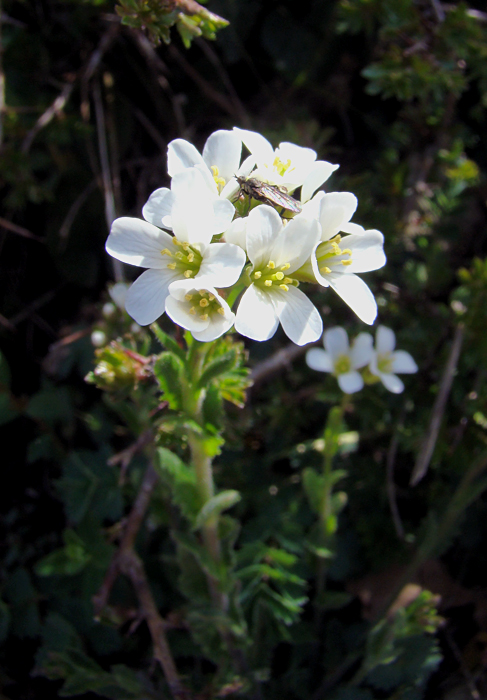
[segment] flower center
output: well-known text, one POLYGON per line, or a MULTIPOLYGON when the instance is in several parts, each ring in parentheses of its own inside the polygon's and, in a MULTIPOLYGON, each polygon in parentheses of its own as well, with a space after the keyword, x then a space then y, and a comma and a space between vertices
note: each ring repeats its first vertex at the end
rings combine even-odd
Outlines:
POLYGON ((192 315, 197 315, 204 321, 208 320, 215 312, 223 316, 225 312, 219 301, 214 294, 203 289, 199 290, 193 289, 185 295, 185 299, 188 303, 190 307, 188 312, 192 315))
POLYGON ((388 374, 392 373, 392 356, 388 353, 386 354, 382 354, 377 356, 377 368, 381 373, 388 374))
POLYGON ((167 267, 172 270, 176 270, 180 273, 182 277, 188 278, 193 278, 200 270, 202 260, 202 256, 199 250, 195 247, 185 242, 181 242, 174 236, 172 242, 174 248, 174 252, 166 248, 161 251, 161 255, 166 255, 171 258, 171 262, 167 263, 167 267))
POLYGON ((277 156, 276 156, 273 163, 273 167, 280 176, 283 176, 291 165, 291 159, 286 160, 288 161, 283 161, 277 156))
POLYGON ((342 354, 337 357, 334 363, 334 374, 337 375, 344 374, 350 372, 351 368, 351 361, 348 355, 342 354))
POLYGON ((218 191, 220 194, 222 190, 226 183, 224 178, 219 175, 219 169, 216 165, 212 165, 210 168, 213 174, 213 178, 217 186, 218 191))
POLYGON ((253 271, 250 276, 251 279, 255 285, 264 290, 268 290, 273 287, 277 287, 285 291, 289 291, 289 285, 295 286, 299 286, 299 282, 297 280, 285 275, 285 272, 290 268, 290 264, 286 263, 280 266, 276 270, 276 264, 271 259, 265 267, 253 271))
POLYGON ((331 274, 333 266, 338 265, 348 266, 352 264, 352 251, 348 248, 340 248, 341 237, 339 234, 330 240, 322 243, 317 247, 316 254, 319 269, 322 274, 331 274))

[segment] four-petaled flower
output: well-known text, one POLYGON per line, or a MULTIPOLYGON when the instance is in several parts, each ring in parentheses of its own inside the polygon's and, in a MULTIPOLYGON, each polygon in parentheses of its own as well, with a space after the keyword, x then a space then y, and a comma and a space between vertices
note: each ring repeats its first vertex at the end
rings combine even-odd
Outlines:
POLYGON ((364 380, 362 376, 357 370, 363 368, 370 362, 373 355, 373 337, 368 333, 360 333, 355 339, 350 347, 347 333, 344 328, 338 326, 327 329, 323 335, 323 342, 325 349, 315 348, 308 350, 306 357, 306 362, 310 368, 323 372, 330 372, 335 376, 342 391, 349 394, 359 391, 364 387, 364 380))
POLYGON ((288 142, 282 142, 275 151, 269 141, 259 133, 234 127, 234 131, 240 138, 252 155, 256 164, 256 169, 251 172, 251 177, 266 183, 286 188, 290 192, 301 186, 301 202, 307 202, 318 188, 322 185, 339 166, 323 161, 316 161, 317 153, 309 148, 304 148, 288 142))
POLYGON ((315 307, 302 291, 297 288, 298 283, 292 276, 293 272, 300 267, 309 256, 316 245, 319 235, 318 222, 295 219, 284 225, 276 211, 270 206, 262 205, 252 210, 248 217, 246 236, 247 253, 251 263, 248 273, 251 283, 241 299, 237 312, 235 326, 238 332, 255 340, 263 341, 273 336, 280 322, 285 332, 294 343, 301 345, 318 340, 322 331, 322 320, 315 307))
POLYGON ((392 330, 384 326, 379 325, 376 332, 375 347, 369 366, 369 369, 372 374, 380 378, 380 380, 387 389, 394 393, 401 393, 404 389, 404 385, 400 378, 395 375, 399 373, 409 374, 417 372, 418 368, 413 358, 408 352, 401 350, 395 350, 395 335, 392 330))
POLYGON ((198 280, 181 280, 170 284, 170 294, 166 301, 165 307, 167 315, 178 325, 190 331, 195 339, 204 342, 209 342, 219 337, 233 326, 235 317, 227 303, 218 293, 214 287, 198 285, 198 280))

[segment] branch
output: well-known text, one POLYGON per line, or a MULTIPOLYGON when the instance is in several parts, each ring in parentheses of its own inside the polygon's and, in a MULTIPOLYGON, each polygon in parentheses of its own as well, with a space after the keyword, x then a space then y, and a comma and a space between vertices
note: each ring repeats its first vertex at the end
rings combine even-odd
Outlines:
POLYGON ((16 234, 29 239, 34 240, 41 243, 45 243, 44 239, 32 233, 28 230, 23 227, 17 225, 2 217, 0 217, 0 226, 16 234))
POLYGON ((262 382, 267 380, 269 376, 286 368, 296 359, 306 352, 311 345, 300 346, 293 344, 289 344, 255 366, 251 373, 251 377, 254 386, 262 382))
POLYGON ((51 122, 53 118, 62 112, 74 88, 74 81, 65 85, 60 93, 46 111, 40 116, 32 129, 27 134, 21 146, 21 152, 25 154, 29 151, 36 136, 41 130, 51 122))
POLYGON ((432 415, 429 427, 416 461, 410 481, 410 485, 414 486, 425 476, 435 448, 448 397, 450 392, 464 337, 464 326, 461 322, 456 329, 449 357, 441 379, 439 392, 433 407, 432 415))

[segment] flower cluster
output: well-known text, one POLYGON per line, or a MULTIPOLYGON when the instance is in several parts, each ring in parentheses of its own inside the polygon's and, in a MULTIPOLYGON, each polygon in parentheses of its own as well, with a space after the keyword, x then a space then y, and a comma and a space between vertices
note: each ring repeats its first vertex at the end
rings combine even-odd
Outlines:
POLYGON ((217 131, 209 137, 201 154, 187 141, 178 138, 168 145, 168 172, 171 178, 171 188, 161 188, 152 193, 142 211, 145 220, 125 217, 115 220, 106 244, 107 251, 120 261, 146 269, 129 289, 125 302, 128 314, 140 325, 150 324, 164 313, 200 341, 212 341, 234 326, 239 333, 259 341, 272 337, 280 323, 288 337, 299 346, 316 340, 322 335, 322 320, 316 308, 300 288, 301 281, 332 288, 365 323, 372 324, 377 314, 376 302, 366 283, 356 274, 378 269, 385 264, 382 233, 350 222, 358 204, 355 195, 345 192, 316 192, 338 166, 319 160, 313 150, 282 142, 276 150, 259 133, 235 128, 231 131, 217 131), (235 314, 227 301, 235 301, 243 291, 235 314), (250 154, 242 161, 243 145, 250 154), (291 197, 300 188, 300 200, 291 197))
POLYGON ((401 393, 404 389, 404 385, 397 373, 411 374, 417 372, 418 368, 413 358, 407 351, 395 350, 395 333, 390 329, 381 325, 376 330, 375 347, 372 336, 368 333, 359 333, 350 346, 348 336, 344 328, 338 326, 328 329, 323 335, 324 350, 317 348, 309 349, 306 355, 306 361, 309 367, 318 371, 331 373, 335 376, 342 391, 349 394, 360 391, 366 383, 370 384, 380 381, 392 393, 401 393))

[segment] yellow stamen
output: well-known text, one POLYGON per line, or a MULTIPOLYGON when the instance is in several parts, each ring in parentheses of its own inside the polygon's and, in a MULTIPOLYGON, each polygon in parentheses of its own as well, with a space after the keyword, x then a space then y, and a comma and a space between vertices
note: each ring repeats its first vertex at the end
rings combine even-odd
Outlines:
POLYGON ((183 272, 184 276, 184 277, 188 279, 191 278, 192 274, 193 274, 192 270, 187 270, 183 272))
POLYGON ((333 252, 337 255, 341 254, 342 252, 340 248, 337 243, 333 242, 331 243, 333 250, 333 252))
POLYGON ((325 266, 321 268, 320 267, 320 272, 324 273, 325 274, 329 274, 331 273, 331 269, 329 267, 325 266))
POLYGON ((265 279, 264 285, 267 287, 271 287, 272 285, 272 280, 268 279, 266 281, 265 279))
POLYGON ((286 284, 282 284, 278 286, 283 290, 287 292, 288 290, 289 292, 289 288, 286 284))
POLYGON ((290 263, 286 263, 279 268, 283 271, 284 271, 290 268, 290 263))
POLYGON ((286 284, 293 284, 293 279, 288 277, 285 277, 283 281, 285 285, 286 284))
POLYGON ((192 307, 191 307, 189 312, 191 315, 195 315, 196 314, 196 310, 194 306, 192 307))
POLYGON ((211 293, 208 294, 209 301, 213 301, 216 297, 211 293))
POLYGON ((206 313, 200 315, 201 320, 205 321, 208 320, 208 314, 206 313))
POLYGON ((223 316, 225 315, 225 309, 224 311, 223 307, 219 307, 217 310, 217 314, 218 313, 223 316))
POLYGON ((348 248, 342 250, 342 254, 346 254, 351 256, 352 254, 352 250, 348 248))
POLYGON ((275 269, 276 266, 274 262, 272 260, 268 262, 267 267, 271 269, 275 269))
POLYGON ((273 275, 274 276, 272 277, 279 281, 280 281, 284 279, 284 275, 282 272, 278 272, 273 275))
POLYGON ((351 260, 342 260, 342 265, 347 266, 351 265, 353 261, 351 260))
POLYGON ((185 299, 190 302, 193 297, 193 295, 188 293, 188 294, 185 295, 185 299))
POLYGON ((198 292, 202 298, 206 293, 207 292, 203 289, 199 289, 201 290, 198 290, 198 292))
POLYGON ((190 252, 187 257, 187 261, 188 263, 192 263, 194 260, 194 253, 190 252))
POLYGON ((260 279, 262 275, 262 272, 260 271, 256 271, 254 274, 254 278, 256 279, 260 279))
POLYGON ((219 175, 219 168, 215 165, 211 165, 210 168, 213 174, 213 177, 216 179, 219 175))
POLYGON ((171 251, 167 248, 166 248, 162 250, 161 251, 161 255, 167 255, 171 257, 172 257, 172 255, 171 251))
POLYGON ((168 263, 167 266, 167 268, 172 269, 170 270, 175 270, 176 268, 176 263, 168 263))
POLYGON ((209 301, 207 299, 203 298, 199 301, 200 308, 201 307, 205 307, 209 305, 209 301))
POLYGON ((174 235, 172 243, 177 246, 181 246, 182 244, 174 235))

